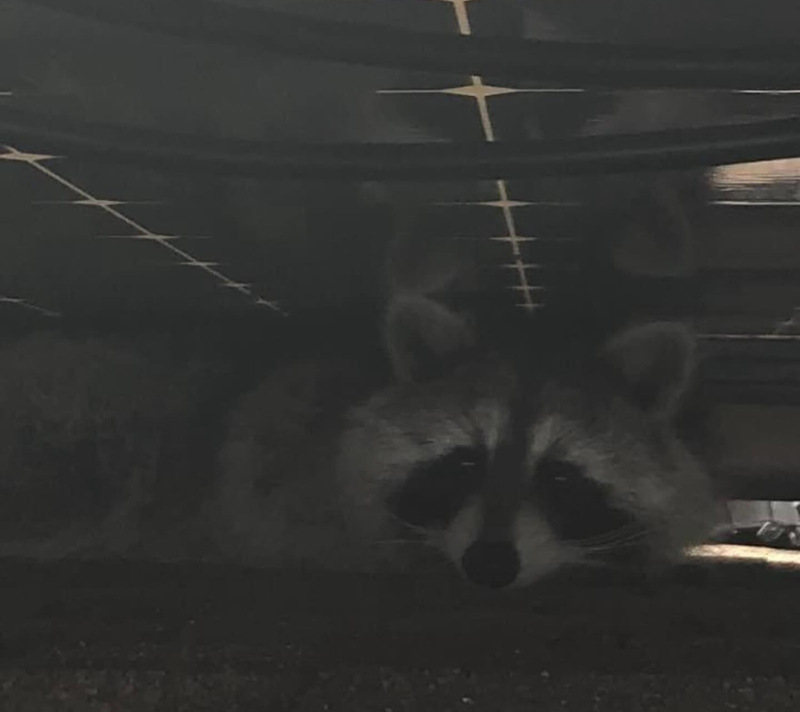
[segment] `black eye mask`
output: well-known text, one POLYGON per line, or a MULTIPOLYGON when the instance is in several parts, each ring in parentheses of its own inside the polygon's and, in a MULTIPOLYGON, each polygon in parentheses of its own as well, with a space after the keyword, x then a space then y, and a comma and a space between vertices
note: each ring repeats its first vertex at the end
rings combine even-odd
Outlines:
POLYGON ((484 480, 486 469, 486 453, 480 448, 458 448, 436 460, 422 464, 413 471, 400 488, 390 495, 386 503, 390 512, 409 525, 427 528, 444 528, 456 515, 469 497, 477 492, 484 480))
POLYGON ((531 500, 541 511, 559 538, 576 543, 609 534, 636 523, 635 517, 611 503, 608 490, 601 484, 588 478, 581 466, 553 457, 547 457, 539 462, 530 491, 531 500))

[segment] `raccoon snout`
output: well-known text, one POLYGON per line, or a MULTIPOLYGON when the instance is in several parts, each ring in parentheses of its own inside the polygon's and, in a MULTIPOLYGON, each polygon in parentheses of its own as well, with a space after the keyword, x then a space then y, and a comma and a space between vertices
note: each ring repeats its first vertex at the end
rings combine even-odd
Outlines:
POLYGON ((521 564, 519 555, 511 542, 495 541, 476 541, 468 547, 461 559, 462 569, 469 580, 480 586, 497 589, 507 587, 516 580, 520 572, 521 564))

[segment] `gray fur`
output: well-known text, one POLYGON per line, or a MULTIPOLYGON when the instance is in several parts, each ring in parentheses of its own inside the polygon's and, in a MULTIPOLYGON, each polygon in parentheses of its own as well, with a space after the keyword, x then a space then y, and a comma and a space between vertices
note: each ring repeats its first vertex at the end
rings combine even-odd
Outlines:
MULTIPOLYGON (((484 535, 485 487, 467 499, 445 528, 407 525, 386 504, 416 470, 461 448, 485 447, 491 461, 498 459, 512 432, 521 433, 525 456, 507 470, 489 469, 494 495, 506 499, 507 520, 503 529, 521 559, 521 570, 513 585, 527 585, 567 564, 594 561, 597 551, 559 539, 536 502, 523 494, 544 458, 556 449, 564 460, 581 466, 587 477, 607 489, 609 500, 634 518, 642 527, 641 545, 647 561, 656 564, 677 559, 685 547, 703 540, 714 523, 717 504, 702 464, 678 438, 671 423, 690 380, 694 361, 693 335, 678 323, 636 325, 579 355, 577 347, 547 359, 536 353, 509 355, 491 348, 474 348, 479 341, 469 321, 428 296, 410 304, 406 293, 390 307, 387 338, 389 348, 405 339, 391 332, 396 327, 432 337, 430 357, 447 352, 446 369, 429 377, 413 378, 404 354, 391 354, 397 380, 346 408, 343 421, 322 429, 296 409, 312 407, 318 390, 319 366, 304 365, 305 376, 277 373, 246 398, 232 420, 230 437, 223 454, 223 514, 237 530, 231 540, 236 553, 259 561, 342 568, 413 567, 424 543, 458 567, 467 548, 484 535), (653 382, 643 403, 630 395, 647 380, 653 382), (450 360, 467 343, 462 362, 450 360), (269 480, 267 488, 256 487, 257 477, 269 480), (289 436, 281 432, 293 423, 289 436)), ((542 341, 541 352, 555 345, 542 341)))
MULTIPOLYGON (((539 372, 528 395, 519 391, 531 379, 498 356, 466 365, 445 379, 433 383, 405 384, 385 390, 354 410, 341 444, 338 473, 349 511, 348 519, 367 539, 386 537, 395 525, 383 504, 389 492, 401 485, 414 466, 436 459, 457 447, 486 446, 491 456, 514 426, 512 402, 521 396, 535 401, 524 427, 527 456, 522 464, 521 484, 536 476, 537 463, 556 446, 565 460, 582 466, 588 477, 606 486, 614 503, 635 516, 647 528, 646 549, 650 559, 666 561, 676 558, 684 547, 702 540, 714 520, 716 504, 703 466, 673 434, 670 417, 691 373, 691 336, 676 324, 642 326, 610 340, 608 348, 631 368, 627 372, 638 378, 648 370, 648 360, 667 353, 674 361, 651 409, 645 410, 589 372, 579 381, 555 373, 539 372)), ((558 539, 538 510, 537 504, 512 487, 511 539, 523 563, 516 584, 528 584, 563 565, 584 559, 587 553, 558 539)), ((475 494, 446 528, 426 531, 427 539, 458 567, 465 550, 481 536, 481 494, 475 494)))
MULTIPOLYGON (((633 516, 646 532, 641 541, 648 561, 672 561, 688 545, 700 541, 713 525, 715 502, 703 466, 675 436, 671 421, 690 376, 693 357, 690 334, 677 325, 655 324, 634 327, 585 352, 575 344, 563 349, 531 321, 532 346, 510 351, 485 341, 470 319, 427 297, 407 311, 408 294, 391 308, 405 314, 402 329, 414 329, 417 315, 429 328, 416 331, 424 339, 434 335, 447 353, 442 369, 421 377, 409 376, 397 355, 392 360, 398 369, 392 382, 381 385, 366 377, 360 361, 309 360, 273 369, 231 412, 215 475, 199 509, 185 506, 187 488, 203 487, 201 479, 181 470, 181 462, 156 462, 155 451, 178 432, 172 419, 186 420, 195 400, 189 388, 165 394, 174 375, 94 341, 86 346, 52 337, 46 352, 74 353, 81 378, 66 382, 65 357, 36 360, 38 340, 23 342, 4 356, 38 391, 14 389, 14 379, 6 380, 5 395, 20 414, 24 399, 57 394, 64 416, 51 437, 72 437, 70 428, 95 428, 102 402, 86 401, 87 393, 106 399, 108 418, 129 430, 134 449, 102 445, 99 474, 119 476, 88 519, 52 525, 43 536, 14 536, 6 525, 0 553, 40 558, 130 556, 163 559, 215 558, 257 565, 373 571, 386 569, 416 571, 450 561, 458 569, 469 546, 484 537, 505 538, 518 554, 522 566, 513 585, 529 584, 567 564, 595 561, 597 551, 561 538, 528 491, 550 453, 582 467, 586 477, 606 488, 610 502, 633 516), (478 445, 488 453, 485 481, 463 501, 445 526, 409 525, 388 504, 418 470, 446 455, 478 445), (171 496, 174 515, 152 514, 153 501, 171 496), (92 389, 102 376, 119 385, 118 405, 107 400, 118 391, 92 389), (637 385, 655 380, 644 403, 632 399, 637 385), (454 340, 436 328, 439 319, 458 327, 454 340), (131 456, 140 452, 151 458, 145 462, 131 456), (485 515, 492 500, 492 521, 485 515)), ((7 472, 6 481, 25 502, 24 488, 40 492, 39 480, 25 481, 26 468, 7 472)), ((41 471, 41 478, 72 477, 81 473, 41 471)), ((392 349, 395 321, 388 320, 387 342, 392 349)), ((7 442, 15 443, 10 421, 7 442)), ((38 517, 35 501, 27 515, 38 517)))

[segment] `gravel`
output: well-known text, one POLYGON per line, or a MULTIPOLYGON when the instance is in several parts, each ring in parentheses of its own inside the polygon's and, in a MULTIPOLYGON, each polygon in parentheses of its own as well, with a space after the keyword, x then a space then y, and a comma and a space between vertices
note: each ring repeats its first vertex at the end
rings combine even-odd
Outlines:
POLYGON ((0 563, 0 708, 5 712, 67 710, 101 712, 157 710, 405 712, 556 711, 594 712, 751 710, 758 712, 800 709, 800 628, 795 611, 800 581, 797 573, 774 571, 751 565, 715 565, 655 583, 568 576, 529 591, 501 595, 478 592, 448 576, 430 579, 233 570, 218 567, 123 564, 42 564, 0 563))

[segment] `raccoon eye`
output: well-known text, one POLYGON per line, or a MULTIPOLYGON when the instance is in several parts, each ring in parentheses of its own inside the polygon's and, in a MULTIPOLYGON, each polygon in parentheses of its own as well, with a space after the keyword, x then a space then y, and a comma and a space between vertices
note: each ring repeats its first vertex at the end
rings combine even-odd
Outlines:
POLYGON ((632 523, 633 517, 612 504, 606 487, 587 476, 583 468, 574 463, 554 458, 545 458, 539 463, 531 488, 531 496, 546 518, 557 535, 564 540, 578 542, 613 532, 632 523))
POLYGON ((568 461, 553 459, 546 459, 539 463, 537 470, 537 480, 549 480, 556 487, 562 489, 575 486, 580 480, 584 479, 584 473, 582 468, 578 465, 568 461))
POLYGON ((413 526, 429 528, 444 528, 458 513, 468 498, 476 492, 484 478, 486 458, 482 450, 470 448, 458 448, 440 458, 417 467, 406 480, 403 485, 387 499, 388 510, 401 520, 413 526))

